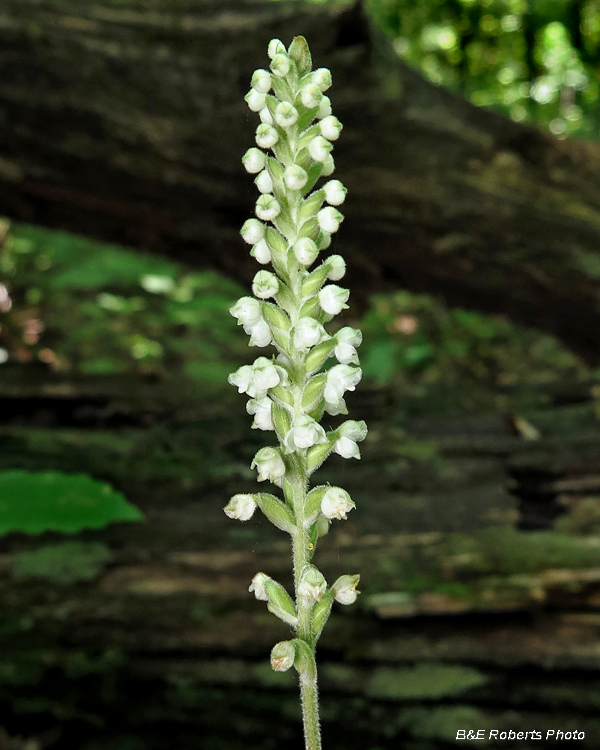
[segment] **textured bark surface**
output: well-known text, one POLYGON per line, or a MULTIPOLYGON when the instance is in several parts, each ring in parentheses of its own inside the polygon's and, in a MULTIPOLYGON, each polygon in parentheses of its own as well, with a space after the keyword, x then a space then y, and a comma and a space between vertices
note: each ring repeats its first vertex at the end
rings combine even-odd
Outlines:
POLYGON ((4 0, 0 9, 0 212, 16 219, 71 230, 169 255, 197 266, 212 266, 248 284, 256 268, 237 232, 252 210, 256 191, 239 158, 252 143, 257 119, 242 102, 253 68, 266 66, 266 42, 275 35, 287 42, 298 32, 308 37, 316 64, 330 66, 334 75, 333 107, 346 128, 335 152, 337 175, 349 188, 345 223, 333 247, 349 260, 348 281, 356 311, 363 308, 371 292, 403 288, 439 294, 451 304, 499 313, 556 335, 591 364, 600 364, 600 313, 598 306, 600 221, 600 146, 577 141, 559 142, 532 128, 518 125, 430 85, 396 58, 389 43, 372 30, 359 10, 289 3, 182 0, 121 0, 4 0))

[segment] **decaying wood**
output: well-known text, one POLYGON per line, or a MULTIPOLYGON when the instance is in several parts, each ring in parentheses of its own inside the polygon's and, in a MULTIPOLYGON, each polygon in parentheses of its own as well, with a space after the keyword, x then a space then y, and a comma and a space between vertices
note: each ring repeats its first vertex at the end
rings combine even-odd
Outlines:
POLYGON ((265 66, 266 43, 274 34, 287 41, 300 32, 308 37, 316 64, 330 66, 334 76, 333 107, 346 128, 335 150, 339 177, 349 188, 345 223, 333 246, 349 260, 347 282, 353 293, 354 312, 364 309, 369 293, 400 288, 439 294, 451 304, 500 314, 556 335, 589 363, 600 364, 600 313, 597 305, 600 232, 600 146, 590 143, 559 140, 472 105, 432 85, 396 59, 390 44, 371 28, 358 7, 223 0, 158 0, 150 6, 143 0, 4 0, 0 13, 0 212, 13 218, 69 230, 169 255, 200 267, 212 266, 247 284, 256 270, 237 232, 251 211, 256 190, 241 168, 240 157, 252 142, 257 118, 246 109, 242 99, 254 68, 265 66))

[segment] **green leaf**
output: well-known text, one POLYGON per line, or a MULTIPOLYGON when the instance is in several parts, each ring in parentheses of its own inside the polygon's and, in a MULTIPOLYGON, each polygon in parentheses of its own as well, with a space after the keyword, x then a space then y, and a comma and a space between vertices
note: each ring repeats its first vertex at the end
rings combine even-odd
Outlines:
POLYGON ((124 496, 109 485, 82 474, 64 474, 56 472, 31 473, 19 470, 0 472, 0 535, 18 532, 37 534, 52 531, 67 533, 76 533, 84 529, 98 529, 115 522, 144 520, 141 512, 127 501, 124 496))
POLYGON ((256 501, 264 515, 278 528, 291 534, 296 529, 294 516, 288 506, 283 503, 273 495, 266 493, 259 493, 254 496, 256 501))

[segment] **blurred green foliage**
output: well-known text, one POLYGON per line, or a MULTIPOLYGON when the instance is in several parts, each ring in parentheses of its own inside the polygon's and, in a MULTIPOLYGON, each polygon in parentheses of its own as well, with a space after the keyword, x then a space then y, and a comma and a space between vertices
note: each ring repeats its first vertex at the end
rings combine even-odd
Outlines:
POLYGON ((38 534, 50 531, 72 534, 85 529, 98 529, 114 522, 143 520, 141 512, 127 501, 123 495, 104 482, 100 482, 82 474, 63 474, 59 472, 32 472, 13 470, 0 473, 0 535, 23 531, 28 534, 38 534))
MULTIPOLYGON (((430 80, 460 93, 477 105, 495 108, 519 122, 532 121, 547 128, 558 137, 574 134, 596 137, 600 136, 600 118, 598 104, 600 93, 600 0, 366 0, 366 8, 374 22, 390 37, 399 56, 418 69, 430 80)), ((314 2, 331 2, 339 4, 339 0, 308 0, 314 2)))
POLYGON ((37 579, 46 579, 57 583, 68 584, 78 581, 89 581, 96 577, 105 565, 112 558, 112 554, 107 546, 98 542, 85 543, 80 541, 72 541, 51 545, 46 545, 38 549, 26 550, 15 553, 11 558, 11 573, 16 580, 37 579))

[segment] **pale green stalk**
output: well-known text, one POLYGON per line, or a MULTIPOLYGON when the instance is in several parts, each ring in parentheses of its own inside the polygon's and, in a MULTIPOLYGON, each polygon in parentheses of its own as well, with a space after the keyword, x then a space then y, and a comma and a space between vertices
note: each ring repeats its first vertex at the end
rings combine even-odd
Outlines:
POLYGON ((280 446, 260 449, 253 461, 260 481, 268 480, 283 489, 284 501, 268 493, 234 495, 224 510, 229 517, 247 521, 258 506, 276 526, 292 535, 295 599, 265 573, 257 573, 250 587, 258 599, 267 601, 269 610, 293 627, 295 638, 274 645, 270 661, 276 672, 295 667, 299 674, 306 750, 321 750, 315 648, 334 601, 350 605, 356 598, 359 575, 343 575, 329 588, 322 574, 311 562, 319 536, 326 534, 332 519, 344 519, 354 504, 345 490, 327 485, 309 489, 309 477, 333 451, 346 458, 360 458, 357 443, 366 437, 366 424, 349 420, 327 434, 319 424, 325 410, 332 415, 347 413, 342 393, 354 389, 361 377, 356 350, 362 339, 360 331, 345 327, 332 336, 322 326, 347 306, 348 290, 324 282, 341 279, 346 269, 342 257, 333 254, 309 272, 319 253, 327 248, 343 217, 334 207, 344 202, 346 190, 337 179, 308 194, 321 175, 329 176, 334 167, 330 151, 342 128, 323 93, 331 84, 331 75, 325 68, 311 73, 311 58, 305 38, 296 37, 287 51, 279 40, 270 41, 271 72, 256 70, 246 102, 262 119, 256 135, 257 146, 274 152, 275 159, 252 147, 242 159, 248 172, 258 174, 256 184, 262 194, 256 205, 256 216, 273 227, 252 218, 243 225, 242 238, 253 246, 251 253, 261 264, 272 263, 275 273, 260 270, 253 282, 254 297, 242 297, 230 311, 250 336, 250 345, 262 347, 273 344, 279 353, 276 358, 259 357, 252 366, 243 366, 228 381, 250 396, 247 409, 254 417, 253 428, 276 431, 280 446), (320 372, 331 356, 340 362, 325 372, 320 372))

